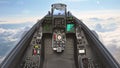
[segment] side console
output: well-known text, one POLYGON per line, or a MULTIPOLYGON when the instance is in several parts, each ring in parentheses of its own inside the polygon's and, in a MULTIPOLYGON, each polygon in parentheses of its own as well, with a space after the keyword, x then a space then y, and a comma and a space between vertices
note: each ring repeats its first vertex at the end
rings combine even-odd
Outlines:
POLYGON ((27 48, 22 60, 22 63, 21 61, 20 66, 17 67, 19 68, 39 68, 41 63, 40 61, 41 59, 41 49, 42 43, 41 45, 42 33, 42 28, 40 27, 34 34, 30 44, 28 45, 31 45, 27 48))

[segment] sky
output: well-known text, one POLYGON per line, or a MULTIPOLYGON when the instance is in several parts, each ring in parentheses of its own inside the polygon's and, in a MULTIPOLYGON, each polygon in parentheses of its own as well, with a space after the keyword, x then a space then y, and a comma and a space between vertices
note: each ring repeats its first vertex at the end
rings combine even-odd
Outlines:
POLYGON ((87 16, 91 16, 90 14, 96 15, 94 14, 96 13, 98 15, 102 14, 102 12, 107 12, 105 13, 110 14, 110 12, 114 13, 116 16, 120 11, 120 0, 0 0, 0 23, 22 23, 28 21, 36 22, 37 20, 42 18, 47 12, 51 10, 51 4, 56 3, 63 3, 67 4, 68 8, 68 10, 70 10, 73 14, 78 15, 80 15, 76 17, 82 18, 86 16, 87 14, 87 16), (99 13, 101 14, 98 14, 99 13))
MULTIPOLYGON (((69 11, 75 16, 79 19, 83 21, 91 30, 95 30, 98 34, 100 38, 101 41, 105 46, 118 61, 120 63, 120 43, 120 0, 0 0, 0 37, 0 41, 7 40, 3 43, 9 42, 7 41, 11 42, 15 41, 21 38, 23 32, 29 31, 27 30, 32 27, 32 25, 47 14, 47 12, 51 10, 51 4, 56 3, 63 3, 67 5, 67 10, 69 11), (1 24, 6 24, 5 26, 1 25, 1 24), (20 27, 17 26, 19 25, 20 27), (9 29, 8 27, 9 25, 9 29), (12 30, 11 28, 12 26, 12 30)), ((2 58, 0 53, 0 61, 2 61, 4 57, 2 58)), ((10 46, 11 45, 6 46, 9 48, 10 46)), ((4 50, 1 49, 0 52, 4 50)), ((0 46, 2 45, 1 43, 0 46)), ((6 45, 8 44, 3 44, 6 45)))

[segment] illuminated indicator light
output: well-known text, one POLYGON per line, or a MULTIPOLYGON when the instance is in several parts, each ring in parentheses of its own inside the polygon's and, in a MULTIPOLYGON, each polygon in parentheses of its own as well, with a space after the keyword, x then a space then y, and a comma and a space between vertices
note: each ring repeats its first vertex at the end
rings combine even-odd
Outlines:
POLYGON ((54 40, 56 40, 56 34, 54 34, 54 40))
POLYGON ((39 46, 37 45, 35 45, 34 48, 39 48, 39 46))
POLYGON ((61 38, 62 38, 59 34, 57 38, 59 39, 57 40, 61 40, 61 38))
POLYGON ((57 48, 53 48, 53 50, 57 50, 57 48))
POLYGON ((36 55, 37 53, 36 49, 33 49, 33 54, 36 55))
POLYGON ((85 52, 85 50, 79 50, 79 53, 84 54, 85 52))
POLYGON ((74 26, 74 24, 67 24, 67 30, 68 32, 72 30, 73 30, 74 26))
POLYGON ((37 50, 37 54, 40 54, 40 50, 37 50))

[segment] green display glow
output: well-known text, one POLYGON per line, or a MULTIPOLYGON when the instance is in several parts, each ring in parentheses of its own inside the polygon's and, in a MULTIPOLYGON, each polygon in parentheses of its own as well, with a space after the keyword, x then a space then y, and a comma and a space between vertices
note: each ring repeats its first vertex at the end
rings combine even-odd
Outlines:
POLYGON ((67 31, 69 32, 73 32, 74 30, 74 24, 67 24, 67 31))

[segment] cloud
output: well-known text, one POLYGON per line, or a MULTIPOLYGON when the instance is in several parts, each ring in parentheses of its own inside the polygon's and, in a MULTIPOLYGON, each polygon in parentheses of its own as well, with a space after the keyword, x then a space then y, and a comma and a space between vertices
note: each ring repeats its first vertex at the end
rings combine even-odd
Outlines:
POLYGON ((98 31, 99 32, 106 32, 115 31, 113 30, 117 29, 117 25, 115 23, 111 23, 106 25, 102 24, 96 24, 94 28, 94 30, 98 31))
POLYGON ((80 19, 87 20, 85 19, 92 18, 96 18, 107 19, 109 17, 114 17, 112 18, 119 17, 120 17, 120 12, 119 14, 120 10, 92 10, 86 11, 82 11, 78 9, 77 10, 75 9, 70 9, 74 11, 71 11, 73 15, 80 19))
POLYGON ((84 19, 88 21, 84 22, 89 28, 91 28, 97 32, 98 34, 102 39, 102 41, 105 46, 115 58, 120 64, 120 17, 118 17, 120 16, 116 17, 112 16, 114 17, 111 16, 104 18, 105 17, 101 18, 95 17, 91 17, 87 19, 84 19))
MULTIPOLYGON (((26 25, 23 26, 25 27, 20 27, 18 26, 20 25, 16 25, 20 28, 15 28, 17 29, 13 28, 15 29, 11 28, 13 29, 9 28, 1 27, 0 30, 0 42, 1 40, 0 47, 0 62, 2 62, 2 61, 6 55, 11 51, 9 50, 13 50, 12 49, 19 41, 27 32, 32 26, 31 24, 31 26, 26 24, 26 25)), ((6 27, 10 26, 8 25, 10 24, 7 25, 5 24, 6 27)), ((13 26, 14 27, 14 23, 13 26)), ((0 23, 0 25, 1 25, 1 24, 0 23)))
POLYGON ((3 21, 1 20, 0 22, 6 22, 8 21, 3 21))
MULTIPOLYGON (((38 20, 39 19, 40 19, 44 16, 26 16, 22 14, 20 15, 13 16, 9 17, 6 17, 0 18, 0 21, 4 21, 5 22, 0 22, 0 24, 18 24, 26 22, 35 22, 35 24, 38 20)), ((26 12, 26 14, 30 12, 26 10, 21 12, 25 14, 26 12)))
POLYGON ((104 41, 104 44, 107 46, 114 46, 114 45, 118 47, 119 49, 120 45, 120 41, 119 43, 120 39, 120 24, 119 27, 113 31, 107 32, 99 32, 97 33, 101 34, 104 41))
POLYGON ((92 21, 103 21, 103 19, 92 17, 94 18, 88 18, 92 21))
POLYGON ((0 35, 2 36, 6 36, 3 38, 7 41, 16 41, 20 39, 23 35, 22 34, 30 29, 31 26, 25 26, 27 27, 23 27, 16 29, 8 29, 0 28, 0 35))
POLYGON ((5 55, 4 57, 0 56, 0 65, 1 63, 5 58, 5 55))
POLYGON ((120 64, 120 56, 119 58, 120 54, 120 24, 119 27, 113 31, 99 32, 97 33, 101 35, 103 42, 103 43, 106 47, 116 59, 120 64))
POLYGON ((103 43, 105 46, 115 58, 120 64, 120 14, 119 12, 120 10, 103 10, 89 11, 85 11, 75 10, 71 12, 73 13, 72 14, 78 18, 83 21, 83 23, 87 25, 91 30, 95 30, 98 34, 100 38, 100 39, 103 43))
POLYGON ((120 23, 119 24, 120 20, 120 17, 118 16, 113 17, 115 16, 111 17, 113 16, 111 16, 109 16, 105 18, 103 17, 89 17, 82 20, 90 29, 95 30, 99 32, 108 32, 106 31, 110 32, 108 31, 113 31, 117 28, 119 27, 120 23))
POLYGON ((116 30, 109 32, 98 32, 98 34, 100 34, 102 36, 103 42, 106 47, 116 59, 120 64, 120 28, 119 26, 116 30))

